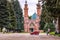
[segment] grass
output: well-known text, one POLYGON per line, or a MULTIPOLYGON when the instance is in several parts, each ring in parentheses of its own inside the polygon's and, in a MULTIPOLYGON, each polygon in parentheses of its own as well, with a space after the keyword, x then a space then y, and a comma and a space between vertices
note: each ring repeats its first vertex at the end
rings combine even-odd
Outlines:
POLYGON ((55 35, 55 32, 50 32, 49 34, 51 35, 55 35))
POLYGON ((60 34, 55 34, 55 32, 51 32, 49 33, 50 35, 59 36, 60 38, 60 34))

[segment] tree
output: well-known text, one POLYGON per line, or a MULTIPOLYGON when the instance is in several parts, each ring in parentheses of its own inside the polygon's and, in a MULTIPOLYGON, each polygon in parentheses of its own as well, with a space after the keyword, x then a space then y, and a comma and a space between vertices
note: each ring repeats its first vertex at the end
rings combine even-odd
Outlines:
POLYGON ((22 9, 18 1, 19 0, 13 0, 12 2, 13 6, 16 19, 16 23, 17 23, 16 29, 24 30, 23 29, 23 16, 22 9))
POLYGON ((16 25, 16 19, 14 9, 12 3, 12 1, 7 1, 7 7, 6 7, 8 11, 9 15, 8 19, 9 17, 9 19, 8 27, 5 28, 11 29, 12 28, 16 28, 17 23, 16 25))
POLYGON ((44 29, 45 22, 44 21, 40 21, 40 28, 38 29, 43 30, 44 30, 44 29))
MULTIPOLYGON (((48 24, 52 23, 51 24, 53 23, 53 18, 55 17, 52 17, 51 12, 48 11, 48 8, 47 3, 48 5, 47 0, 43 0, 42 3, 43 4, 42 7, 42 12, 41 19, 44 23, 45 21, 45 27, 48 27, 48 25, 51 26, 48 24)), ((50 3, 50 0, 49 1, 50 3)))
POLYGON ((7 27, 9 22, 8 18, 9 16, 9 15, 8 11, 6 7, 7 7, 7 0, 0 0, 0 24, 1 32, 3 27, 7 27))
MULTIPOLYGON (((52 17, 55 19, 58 17, 58 19, 59 17, 58 22, 60 18, 60 0, 43 0, 43 5, 44 3, 43 8, 45 4, 46 10, 48 11, 48 15, 50 12, 51 16, 52 17)), ((59 22, 59 24, 60 24, 60 23, 59 22)), ((59 27, 60 29, 60 26, 59 27)))
POLYGON ((23 15, 22 10, 19 4, 18 0, 14 1, 16 0, 1 0, 0 3, 0 25, 1 31, 3 27, 5 27, 9 29, 16 29, 17 28, 22 30, 23 28, 23 17, 22 13, 23 15))

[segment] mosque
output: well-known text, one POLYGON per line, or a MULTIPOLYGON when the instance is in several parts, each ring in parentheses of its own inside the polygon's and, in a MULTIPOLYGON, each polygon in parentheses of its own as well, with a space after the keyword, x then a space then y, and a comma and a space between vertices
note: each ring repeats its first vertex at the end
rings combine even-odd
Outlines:
POLYGON ((34 13, 31 17, 31 19, 29 19, 28 12, 28 8, 29 10, 28 6, 27 1, 25 1, 24 8, 24 31, 27 32, 32 32, 36 30, 39 30, 40 24, 39 26, 40 20, 41 12, 41 8, 40 1, 38 0, 38 2, 36 6, 37 6, 36 11, 37 9, 37 13, 34 13))

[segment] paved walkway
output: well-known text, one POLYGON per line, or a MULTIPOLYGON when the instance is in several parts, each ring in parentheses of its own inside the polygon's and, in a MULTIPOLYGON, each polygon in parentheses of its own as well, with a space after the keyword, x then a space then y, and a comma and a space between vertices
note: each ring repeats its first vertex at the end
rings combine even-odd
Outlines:
POLYGON ((28 33, 18 33, 6 34, 1 34, 0 32, 0 40, 60 40, 60 37, 53 36, 49 35, 43 34, 42 33, 38 35, 31 35, 28 33))

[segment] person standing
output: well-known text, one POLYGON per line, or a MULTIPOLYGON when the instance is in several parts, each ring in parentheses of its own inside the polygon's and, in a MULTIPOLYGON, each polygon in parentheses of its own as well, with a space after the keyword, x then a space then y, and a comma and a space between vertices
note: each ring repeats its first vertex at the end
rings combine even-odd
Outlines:
POLYGON ((50 32, 50 28, 48 28, 47 32, 47 36, 50 32))

